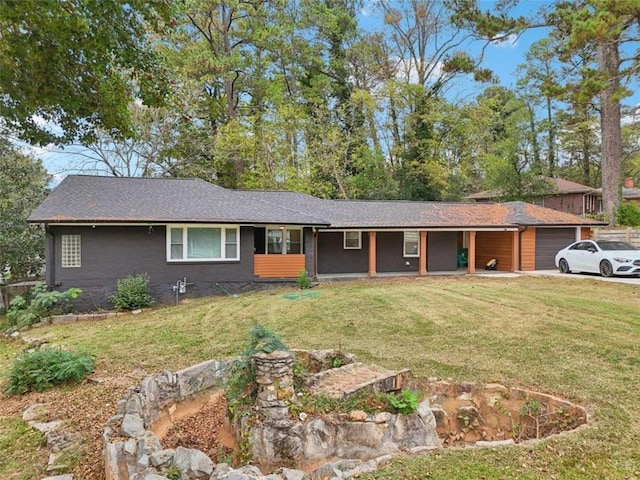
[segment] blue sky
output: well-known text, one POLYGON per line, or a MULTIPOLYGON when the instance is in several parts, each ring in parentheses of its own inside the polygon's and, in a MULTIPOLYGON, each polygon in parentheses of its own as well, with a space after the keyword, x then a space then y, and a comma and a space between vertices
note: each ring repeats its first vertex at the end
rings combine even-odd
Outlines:
MULTIPOLYGON (((526 30, 519 36, 497 44, 492 44, 486 47, 484 57, 483 66, 492 70, 499 79, 501 84, 509 88, 516 88, 516 68, 523 63, 525 54, 533 43, 546 36, 548 30, 541 28, 526 30)), ((70 149, 62 152, 51 152, 47 149, 36 148, 33 153, 42 159, 47 169, 59 178, 70 170, 74 170, 73 165, 80 162, 79 158, 68 153, 70 149)), ((382 25, 382 15, 375 7, 375 0, 366 2, 359 17, 359 23, 361 27, 379 30, 382 25)), ((460 78, 450 94, 460 99, 472 99, 488 85, 478 84, 467 78, 460 78)), ((520 4, 511 12, 516 15, 531 16, 544 7, 553 4, 551 0, 521 0, 520 4)), ((632 97, 625 99, 624 104, 640 104, 640 90, 637 83, 629 86, 636 92, 632 97)), ((486 0, 480 2, 481 9, 489 9, 495 4, 495 0, 486 0)), ((472 53, 480 52, 481 44, 477 43, 470 47, 472 53)))

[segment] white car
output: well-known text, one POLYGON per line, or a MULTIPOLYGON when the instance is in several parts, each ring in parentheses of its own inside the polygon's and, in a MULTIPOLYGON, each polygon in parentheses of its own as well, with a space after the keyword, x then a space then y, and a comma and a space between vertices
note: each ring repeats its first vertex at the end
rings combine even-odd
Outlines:
POLYGON ((640 275, 640 250, 627 242, 602 240, 583 240, 572 244, 558 252, 555 257, 555 265, 562 273, 581 272, 599 273, 606 278, 614 275, 623 275, 627 276, 640 275))

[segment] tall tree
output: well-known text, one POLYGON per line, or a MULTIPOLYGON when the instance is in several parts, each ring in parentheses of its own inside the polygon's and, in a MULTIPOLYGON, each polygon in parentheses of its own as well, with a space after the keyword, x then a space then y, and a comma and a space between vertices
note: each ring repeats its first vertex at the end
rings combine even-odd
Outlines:
POLYGON ((47 193, 47 188, 50 178, 40 161, 19 152, 16 147, 4 140, 0 140, 0 219, 0 274, 8 269, 13 280, 21 280, 38 276, 41 270, 44 257, 44 231, 38 226, 31 226, 27 224, 26 219, 33 209, 43 200, 47 193))
POLYGON ((615 225, 615 216, 621 200, 622 166, 622 146, 621 99, 628 95, 622 83, 634 75, 640 62, 640 56, 634 48, 629 56, 621 55, 622 47, 632 48, 640 45, 640 4, 633 0, 581 0, 577 2, 559 2, 552 13, 548 17, 554 26, 554 34, 563 40, 568 51, 589 47, 596 52, 597 68, 589 72, 581 86, 599 96, 600 128, 602 147, 602 171, 603 209, 608 218, 610 225, 615 225))
POLYGON ((1 125, 24 140, 34 144, 61 143, 91 139, 97 127, 126 136, 133 133, 128 107, 133 98, 139 98, 149 104, 161 104, 166 90, 165 71, 159 58, 149 46, 147 28, 159 29, 171 19, 170 0, 104 0, 97 2, 78 0, 43 2, 36 0, 0 0, 0 109, 1 125))

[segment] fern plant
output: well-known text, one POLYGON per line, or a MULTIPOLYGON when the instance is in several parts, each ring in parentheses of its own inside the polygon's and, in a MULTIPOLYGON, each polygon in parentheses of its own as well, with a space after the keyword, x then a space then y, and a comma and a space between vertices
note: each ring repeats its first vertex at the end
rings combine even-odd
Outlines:
POLYGON ((251 358, 258 353, 270 353, 277 350, 289 350, 282 340, 279 334, 261 325, 257 324, 249 331, 249 339, 247 347, 238 360, 231 366, 229 378, 227 385, 227 397, 229 405, 229 409, 233 411, 253 401, 256 393, 255 382, 255 372, 251 358))
POLYGON ((41 392, 61 383, 81 380, 94 371, 95 363, 92 356, 52 347, 26 352, 19 355, 14 359, 9 376, 9 380, 5 391, 9 394, 22 394, 32 391, 41 392))

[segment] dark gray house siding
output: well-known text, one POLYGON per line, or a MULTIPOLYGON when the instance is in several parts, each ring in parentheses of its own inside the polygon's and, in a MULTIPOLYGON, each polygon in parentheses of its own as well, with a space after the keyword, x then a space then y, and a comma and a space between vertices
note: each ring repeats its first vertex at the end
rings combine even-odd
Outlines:
POLYGON ((303 244, 304 242, 303 250, 305 254, 305 268, 309 276, 313 276, 314 272, 314 244, 313 231, 311 227, 307 227, 303 229, 303 244))
POLYGON ((404 232, 383 232, 379 231, 376 235, 376 249, 377 263, 376 270, 381 273, 390 272, 418 272, 419 262, 419 257, 404 257, 404 232))
POLYGON ((436 232, 431 230, 427 237, 427 271, 455 271, 457 267, 458 233, 454 231, 436 232))
POLYGON ((172 263, 166 261, 166 230, 164 226, 95 226, 50 226, 48 230, 49 250, 54 254, 48 256, 47 283, 59 289, 78 287, 84 291, 75 307, 81 310, 109 307, 108 295, 115 291, 117 280, 127 276, 145 273, 149 275, 151 293, 162 303, 170 303, 175 297, 172 286, 185 277, 190 284, 187 289, 188 296, 202 296, 222 293, 216 283, 222 284, 230 291, 247 288, 253 281, 253 262, 254 240, 253 227, 240 227, 240 261, 206 262, 201 263, 187 262, 172 263), (81 267, 61 268, 61 236, 67 234, 81 234, 81 267))
POLYGON ((344 249, 344 236, 343 232, 327 232, 319 231, 318 236, 317 248, 318 254, 317 264, 319 274, 363 273, 368 273, 369 240, 368 234, 363 231, 361 241, 361 249, 344 249))

